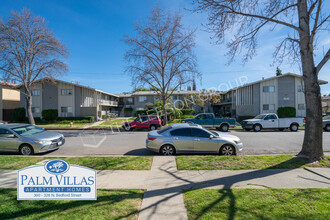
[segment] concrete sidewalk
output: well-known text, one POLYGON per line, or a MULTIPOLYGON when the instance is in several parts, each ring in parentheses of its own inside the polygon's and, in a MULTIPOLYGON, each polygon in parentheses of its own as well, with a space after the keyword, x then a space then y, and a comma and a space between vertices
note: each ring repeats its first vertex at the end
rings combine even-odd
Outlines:
MULTIPOLYGON (((152 167, 150 171, 123 171, 103 170, 97 172, 97 188, 114 189, 146 189, 143 199, 139 215, 139 220, 150 219, 187 219, 187 212, 184 205, 182 190, 209 188, 214 188, 218 189, 227 188, 324 188, 330 188, 330 168, 324 168, 275 169, 261 170, 239 170, 235 171, 223 170, 184 171, 178 171, 176 165, 174 157, 168 157, 156 156, 153 161, 152 167)), ((17 171, 13 170, 0 170, 0 188, 16 188, 17 171)))

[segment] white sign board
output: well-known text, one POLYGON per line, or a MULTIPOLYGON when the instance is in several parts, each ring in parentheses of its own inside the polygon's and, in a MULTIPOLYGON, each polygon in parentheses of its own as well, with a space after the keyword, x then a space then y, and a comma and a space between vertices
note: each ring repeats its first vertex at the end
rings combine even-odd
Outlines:
POLYGON ((17 188, 17 199, 20 200, 97 200, 96 183, 96 171, 92 169, 74 165, 69 165, 66 161, 58 159, 48 161, 45 165, 31 166, 18 171, 17 188))

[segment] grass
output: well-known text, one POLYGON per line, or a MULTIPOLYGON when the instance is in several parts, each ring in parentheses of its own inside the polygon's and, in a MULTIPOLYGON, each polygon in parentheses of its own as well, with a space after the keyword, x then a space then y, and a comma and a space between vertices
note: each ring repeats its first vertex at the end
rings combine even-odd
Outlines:
POLYGON ((184 191, 184 200, 186 208, 188 212, 188 219, 309 219, 313 220, 318 219, 329 219, 330 213, 330 189, 220 189, 199 189, 199 190, 184 191))
POLYGON ((97 190, 97 201, 71 201, 67 200, 39 201, 36 200, 32 201, 17 201, 17 193, 16 189, 0 189, 0 219, 45 219, 123 219, 121 218, 130 219, 137 219, 144 191, 142 190, 97 190))
POLYGON ((320 162, 312 163, 308 163, 308 159, 294 157, 293 155, 278 155, 256 156, 226 156, 209 155, 205 156, 177 156, 176 159, 177 165, 179 170, 234 170, 257 169, 291 169, 305 167, 325 167, 330 168, 330 156, 327 156, 328 160, 321 160, 320 162))
POLYGON ((72 128, 69 124, 56 124, 40 125, 36 125, 39 127, 45 128, 45 129, 49 128, 54 129, 66 129, 70 128, 73 129, 82 128, 86 126, 91 125, 90 123, 86 124, 73 124, 72 128))
POLYGON ((104 125, 102 126, 114 125, 118 125, 122 126, 124 122, 129 121, 131 121, 135 119, 137 117, 130 117, 132 118, 124 119, 117 119, 106 121, 101 124, 101 126, 104 125))
MULTIPOLYGON (((59 158, 66 161, 70 164, 78 165, 88 167, 92 169, 99 170, 150 170, 152 162, 153 157, 146 157, 128 156, 123 157, 73 157, 59 158)), ((35 165, 39 162, 46 159, 54 159, 56 158, 38 157, 30 156, 32 157, 18 156, 0 156, 0 169, 11 169, 16 170, 24 168, 31 165, 35 165)))

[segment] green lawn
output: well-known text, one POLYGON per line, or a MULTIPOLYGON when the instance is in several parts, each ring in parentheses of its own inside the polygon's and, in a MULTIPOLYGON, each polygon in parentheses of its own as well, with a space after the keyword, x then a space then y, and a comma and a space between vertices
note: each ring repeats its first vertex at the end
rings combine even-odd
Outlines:
POLYGON ((71 126, 68 124, 54 124, 42 125, 38 125, 36 126, 41 127, 47 129, 47 128, 54 129, 77 129, 82 128, 86 126, 91 125, 91 123, 81 123, 83 124, 79 123, 80 124, 74 123, 73 126, 71 126))
POLYGON ((8 219, 74 219, 137 219, 144 191, 142 190, 97 190, 97 201, 71 201, 67 200, 41 201, 17 201, 17 193, 16 189, 0 189, 0 219, 4 220, 8 219))
MULTIPOLYGON (((126 156, 121 157, 73 157, 59 158, 66 161, 70 164, 78 165, 88 167, 92 169, 101 170, 150 170, 152 162, 153 157, 148 157, 126 156)), ((31 156, 27 157, 23 156, 0 156, 0 169, 12 169, 16 170, 24 168, 31 165, 36 165, 36 163, 46 159, 54 159, 56 158, 39 157, 31 156)))
POLYGON ((124 119, 117 119, 106 121, 101 124, 101 127, 103 124, 103 126, 107 125, 105 126, 110 125, 118 125, 122 126, 124 122, 129 121, 131 121, 135 119, 137 117, 130 117, 132 118, 124 119))
POLYGON ((188 219, 309 219, 313 220, 318 219, 329 219, 330 213, 330 189, 221 189, 202 189, 198 190, 193 190, 184 192, 184 200, 186 208, 188 212, 188 219))
POLYGON ((228 156, 209 155, 205 156, 177 156, 176 158, 177 166, 179 170, 233 170, 256 169, 290 169, 304 167, 325 167, 330 168, 330 156, 327 156, 328 160, 323 160, 319 162, 311 164, 305 159, 301 158, 294 157, 293 155, 277 155, 255 156, 228 156))

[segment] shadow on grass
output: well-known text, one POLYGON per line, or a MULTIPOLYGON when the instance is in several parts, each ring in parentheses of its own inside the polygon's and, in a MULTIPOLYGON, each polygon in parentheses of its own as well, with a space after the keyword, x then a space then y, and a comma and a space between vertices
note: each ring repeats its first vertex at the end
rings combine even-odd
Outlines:
MULTIPOLYGON (((131 199, 142 199, 143 193, 138 193, 128 190, 102 190, 101 195, 102 196, 98 196, 97 200, 89 201, 86 200, 82 201, 52 201, 46 200, 24 201, 18 201, 17 198, 16 190, 12 189, 0 189, 0 199, 3 195, 7 196, 5 203, 11 203, 9 208, 5 210, 3 209, 0 210, 0 219, 4 220, 9 219, 14 219, 18 218, 27 217, 35 219, 46 218, 48 217, 53 218, 68 218, 68 215, 77 214, 75 217, 86 218, 83 215, 91 213, 86 213, 86 209, 96 207, 100 210, 99 208, 103 206, 103 210, 111 212, 111 205, 120 202, 131 199), (109 195, 105 195, 107 191, 111 193, 109 195), (76 213, 70 213, 70 209, 76 213), (76 212, 82 211, 81 215, 76 212), (58 215, 53 216, 55 214, 60 214, 58 215)), ((127 217, 126 210, 123 211, 119 210, 112 210, 116 212, 115 213, 116 217, 112 216, 108 216, 105 218, 120 219, 127 217)), ((138 213, 138 210, 133 210, 128 216, 134 215, 138 213)), ((125 209, 127 204, 123 204, 123 208, 125 209)))

